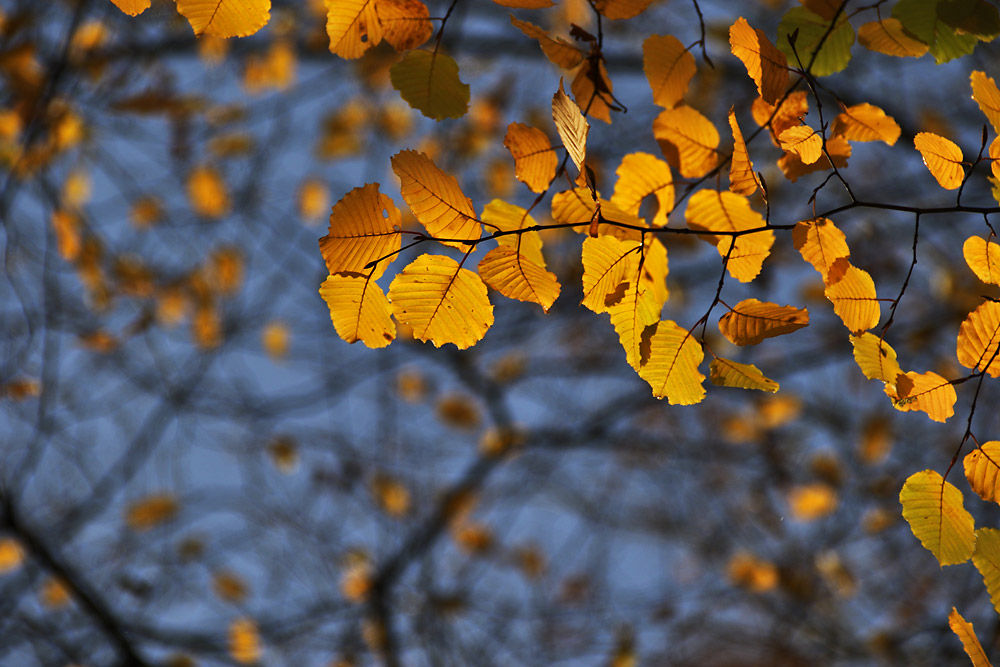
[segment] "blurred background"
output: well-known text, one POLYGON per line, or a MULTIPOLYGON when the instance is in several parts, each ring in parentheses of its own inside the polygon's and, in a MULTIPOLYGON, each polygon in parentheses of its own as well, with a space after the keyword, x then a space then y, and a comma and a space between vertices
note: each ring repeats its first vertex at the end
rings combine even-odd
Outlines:
MULTIPOLYGON (((508 122, 531 122, 557 141, 548 105, 562 75, 496 3, 457 1, 441 42, 473 91, 467 116, 433 122, 410 109, 389 84, 388 69, 400 56, 383 44, 355 62, 329 53, 323 1, 274 0, 268 27, 246 39, 197 38, 169 1, 129 18, 106 0, 3 0, 0 27, 0 214, 3 226, 0 295, 0 662, 5 665, 645 665, 946 665, 966 660, 946 621, 953 604, 973 623, 988 652, 997 656, 998 618, 972 564, 941 569, 901 520, 898 492, 908 475, 928 467, 944 474, 963 436, 976 383, 960 384, 956 415, 946 425, 894 409, 879 384, 865 381, 818 277, 783 233, 754 283, 727 282, 721 297, 730 304, 751 297, 810 309, 810 327, 746 350, 729 345, 709 318, 708 341, 716 352, 755 366, 782 385, 774 396, 712 386, 698 407, 669 407, 629 368, 610 321, 580 307, 580 234, 547 233, 546 260, 564 288, 550 312, 492 294, 497 322, 479 345, 464 351, 401 339, 379 352, 340 341, 317 291, 327 272, 317 246, 333 204, 354 187, 377 181, 403 211, 406 229, 419 229, 400 196, 388 159, 402 148, 419 148, 457 178, 479 212, 494 197, 528 207, 536 196, 515 179, 503 138, 508 122)), ((969 72, 1000 76, 998 45, 982 43, 972 55, 945 64, 884 56, 855 45, 849 69, 820 81, 827 120, 841 102, 878 104, 903 127, 898 144, 856 144, 844 176, 861 199, 925 207, 954 205, 922 165, 911 138, 924 129, 950 137, 972 158, 979 149, 985 119, 970 97, 969 72)), ((756 89, 728 46, 728 28, 740 14, 774 39, 782 14, 796 2, 660 1, 636 19, 602 23, 608 73, 627 112, 592 124, 589 145, 599 188, 610 194, 621 155, 640 150, 660 155, 649 127, 657 112, 642 67, 641 42, 650 34, 672 34, 686 45, 706 39, 686 101, 714 121, 730 151, 726 114, 732 105, 747 135, 756 89)), ((989 231, 979 215, 922 216, 916 266, 887 337, 906 369, 964 377, 955 359, 955 335, 966 314, 997 289, 980 283, 961 259, 964 239, 989 231)), ((834 219, 852 246, 852 263, 872 273, 881 297, 896 298, 912 261, 914 217, 854 209, 834 219)), ((714 247, 670 236, 667 316, 690 328, 711 304, 722 266, 714 247)), ((762 132, 749 151, 768 183, 771 222, 790 224, 847 202, 841 188, 818 173, 789 183, 774 163, 781 153, 762 132)), ((583 0, 564 0, 546 11, 515 10, 518 16, 564 36, 572 23, 595 32, 595 13, 583 0)), ((999 391, 986 381, 971 426, 982 442, 1000 436, 999 391)), ((998 508, 977 501, 958 467, 951 474, 981 526, 998 526, 998 508)), ((962 195, 964 203, 995 206, 982 164, 962 195)), ((429 1, 431 17, 442 17, 450 3, 429 1)), ((532 214, 548 219, 548 198, 532 214)), ((684 225, 681 202, 670 224, 684 225)), ((876 20, 870 8, 851 22, 876 20)))

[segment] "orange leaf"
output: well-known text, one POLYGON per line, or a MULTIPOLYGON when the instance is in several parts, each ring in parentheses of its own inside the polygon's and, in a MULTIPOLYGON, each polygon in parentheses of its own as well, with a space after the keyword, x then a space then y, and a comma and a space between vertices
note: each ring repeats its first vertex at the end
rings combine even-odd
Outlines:
POLYGON ((673 108, 682 100, 696 69, 695 59, 679 40, 670 35, 652 35, 643 42, 643 67, 651 88, 654 103, 665 108, 673 108))
MULTIPOLYGON (((400 235, 401 215, 390 197, 380 192, 377 182, 352 189, 334 206, 331 214, 328 234, 318 240, 320 251, 325 260, 329 273, 348 272, 364 272, 369 263, 392 254, 401 247, 400 235)), ((381 276, 387 266, 394 260, 394 256, 388 260, 381 262, 373 269, 375 277, 381 276)))
POLYGON ((374 280, 372 274, 366 275, 349 272, 340 272, 327 277, 319 290, 320 296, 327 302, 332 322, 339 336, 347 342, 352 344, 360 340, 369 348, 380 348, 388 345, 395 339, 396 329, 390 317, 390 306, 383 291, 374 280))
POLYGON ((742 282, 749 282, 759 274, 764 260, 768 257, 774 241, 774 231, 763 229, 766 225, 764 219, 750 207, 749 201, 744 197, 731 192, 704 189, 695 193, 690 199, 685 215, 688 226, 696 230, 727 232, 739 232, 761 228, 760 232, 736 236, 730 235, 705 235, 703 239, 716 245, 721 257, 729 256, 727 269, 733 277, 742 282))
POLYGON ((355 59, 360 57, 370 48, 378 44, 383 38, 383 29, 377 13, 375 0, 326 0, 327 16, 326 30, 329 38, 329 51, 345 59, 355 59))
POLYGON ((752 195, 760 186, 758 179, 749 156, 746 144, 736 119, 732 106, 729 112, 728 119, 734 140, 734 145, 730 169, 730 190, 735 193, 746 196, 752 195))
POLYGON ((870 50, 896 57, 919 57, 927 53, 929 46, 909 35, 905 30, 901 22, 895 18, 888 17, 880 20, 866 23, 858 28, 858 41, 864 46, 870 50))
POLYGON ((1000 90, 992 77, 988 77, 983 71, 973 71, 970 77, 971 86, 973 91, 973 98, 992 125, 995 132, 1000 134, 1000 90))
POLYGON ((583 244, 582 254, 583 276, 583 294, 582 305, 596 313, 609 312, 609 308, 622 299, 630 281, 634 281, 633 276, 637 273, 639 241, 620 241, 613 236, 603 235, 595 238, 591 237, 586 238, 583 244))
POLYGON ((229 213, 231 205, 226 185, 218 171, 212 167, 204 166, 198 166, 189 175, 187 185, 188 198, 194 212, 207 218, 221 218, 229 213))
POLYGON ((891 116, 887 116, 881 108, 867 103, 846 107, 843 112, 835 118, 832 128, 832 133, 853 141, 882 141, 888 145, 894 145, 901 133, 901 128, 891 116))
POLYGON ((706 377, 698 371, 698 367, 703 359, 704 353, 701 346, 688 331, 669 320, 658 322, 654 333, 650 340, 650 349, 648 361, 639 369, 639 375, 651 385, 654 397, 661 399, 666 396, 671 405, 692 405, 701 401, 706 393, 702 384, 706 377))
POLYGON ((710 362, 710 380, 714 385, 764 391, 773 393, 778 391, 779 387, 778 383, 764 376, 756 366, 740 363, 719 357, 710 362))
POLYGON ((901 411, 923 411, 934 421, 943 423, 954 414, 954 405, 957 400, 957 395, 953 386, 948 380, 933 372, 919 374, 912 371, 897 377, 895 390, 891 384, 885 386, 885 391, 894 401, 894 407, 901 411))
POLYGON ((564 91, 562 80, 560 80, 559 90, 554 94, 552 102, 552 116, 560 137, 567 152, 578 170, 582 172, 583 163, 586 157, 586 143, 590 128, 589 124, 578 108, 564 91))
POLYGON ((798 125, 784 130, 779 136, 779 141, 782 149, 798 156, 804 164, 810 165, 818 161, 822 155, 823 142, 821 136, 809 126, 798 125))
POLYGON ((177 0, 176 5, 177 11, 187 19, 196 35, 209 35, 222 38, 250 36, 269 22, 271 0, 177 0))
POLYGON ((946 189, 956 189, 961 185, 965 174, 962 164, 963 158, 962 152, 958 145, 948 139, 929 132, 922 132, 915 135, 914 142, 915 146, 922 156, 925 164, 930 172, 941 186, 946 189))
MULTIPOLYGON (((815 163, 807 164, 796 153, 787 153, 779 159, 778 164, 786 178, 794 182, 801 176, 818 171, 832 168, 830 160, 824 153, 815 163)), ((849 142, 842 136, 835 135, 828 138, 826 145, 826 151, 833 159, 833 164, 840 168, 846 167, 848 159, 852 152, 849 142)))
POLYGON ((136 16, 140 14, 150 7, 150 0, 112 0, 113 3, 123 12, 131 16, 136 16))
POLYGON ((981 237, 973 236, 967 239, 963 245, 963 255, 969 267, 982 282, 990 284, 1000 284, 1000 245, 999 245, 981 237))
MULTIPOLYGON (((536 225, 536 221, 530 216, 524 208, 510 204, 495 198, 484 207, 482 215, 483 222, 489 227, 494 227, 498 231, 507 231, 518 230, 536 225)), ((531 261, 544 269, 546 264, 542 251, 542 239, 538 231, 531 231, 517 234, 502 235, 496 238, 499 245, 511 247, 531 261)))
POLYGON ((556 276, 518 253, 514 247, 503 245, 493 249, 484 257, 478 266, 479 274, 485 283, 508 298, 536 303, 542 306, 546 313, 560 293, 560 286, 556 276))
POLYGON ((729 37, 732 53, 743 62, 750 77, 754 80, 761 98, 772 105, 783 95, 788 84, 788 70, 786 56, 773 45, 762 30, 752 28, 744 18, 740 17, 730 28, 729 37))
POLYGON ((996 359, 998 344, 1000 344, 1000 303, 992 301, 985 301, 967 316, 961 325, 957 340, 957 355, 959 363, 968 368, 978 371, 984 371, 993 377, 1000 377, 1000 360, 996 359))
POLYGON ((638 215, 642 200, 648 196, 655 196, 658 203, 658 210, 652 222, 653 226, 662 227, 668 223, 668 214, 673 210, 675 194, 672 175, 668 164, 648 153, 638 152, 625 155, 616 171, 617 179, 611 202, 626 213, 638 215))
POLYGON ((989 441, 974 449, 964 458, 963 463, 965 475, 973 491, 985 501, 1000 502, 1000 441, 989 441))
MULTIPOLYGON (((992 528, 982 528, 975 531, 975 549, 972 557, 973 563, 982 576, 983 581, 995 610, 1000 612, 1000 530, 992 528)), ((988 662, 976 662, 975 652, 968 650, 968 643, 967 650, 976 665, 984 664, 989 666, 988 662)))
POLYGON ((429 18, 429 12, 427 6, 419 0, 377 0, 376 7, 379 19, 383 29, 383 39, 393 46, 397 52, 412 50, 424 44, 431 36, 433 32, 433 26, 429 18))
POLYGON ((503 144, 510 151, 515 163, 515 177, 537 193, 545 192, 554 178, 558 165, 558 157, 547 135, 540 129, 521 123, 512 123, 508 126, 503 144))
POLYGON ((859 333, 875 327, 879 322, 881 313, 874 282, 868 273, 851 265, 846 258, 839 258, 832 266, 829 275, 840 275, 839 279, 828 284, 825 290, 825 295, 833 303, 835 313, 841 318, 847 328, 853 333, 859 333))
POLYGON ((808 98, 805 91, 793 91, 778 108, 759 97, 753 101, 751 109, 752 116, 759 126, 765 126, 769 120, 772 139, 775 146, 779 146, 778 137, 784 130, 801 124, 800 119, 808 113, 808 98))
POLYGON ((569 70, 579 66, 583 61, 585 54, 570 43, 561 38, 554 39, 543 29, 529 22, 518 20, 511 14, 510 19, 511 24, 519 29, 527 36, 538 41, 544 54, 552 63, 563 69, 569 70))
POLYGON ((601 14, 607 18, 612 20, 632 18, 646 10, 655 0, 595 0, 594 5, 601 14))
POLYGON ((576 103, 582 111, 591 117, 610 124, 611 120, 610 113, 613 100, 611 95, 613 87, 605 67, 603 60, 596 61, 596 73, 594 61, 588 59, 578 70, 571 87, 576 103))
POLYGON ((150 495, 132 503, 127 508, 125 514, 125 522, 134 532, 145 532, 174 518, 179 510, 179 506, 175 496, 168 493, 159 493, 150 495))
POLYGON ((949 616, 949 626, 962 642, 964 650, 971 660, 974 667, 993 667, 987 657, 983 648, 975 634, 973 625, 965 620, 957 611, 954 606, 949 616))
POLYGON ((736 304, 731 311, 722 316, 719 321, 720 332, 734 345, 744 346, 758 344, 767 338, 788 334, 805 327, 809 324, 808 310, 788 306, 780 306, 774 303, 762 302, 756 299, 746 299, 736 304))
POLYGON ((844 234, 828 219, 822 217, 798 222, 792 232, 793 243, 804 259, 812 265, 820 274, 826 284, 829 271, 837 259, 849 257, 850 251, 844 234))
POLYGON ((699 178, 716 166, 718 160, 717 149, 720 137, 714 125, 698 111, 685 105, 671 109, 663 110, 653 122, 653 133, 667 161, 686 178, 699 178))
POLYGON ((230 656, 237 662, 241 664, 249 664, 257 662, 260 658, 262 653, 259 636, 256 624, 251 618, 237 618, 230 624, 228 636, 230 656))
POLYGON ((627 282, 620 284, 619 289, 624 288, 624 295, 618 301, 607 308, 613 326, 626 353, 626 359, 630 366, 638 371, 643 363, 648 359, 649 339, 653 332, 653 327, 659 320, 662 306, 658 304, 652 291, 638 279, 638 260, 630 264, 626 278, 627 282))
POLYGON ((470 247, 461 240, 476 240, 482 236, 481 225, 476 218, 472 202, 464 195, 455 178, 441 170, 424 154, 405 149, 391 158, 392 169, 401 180, 401 194, 415 216, 425 227, 432 236, 444 238, 443 244, 462 249, 470 247))

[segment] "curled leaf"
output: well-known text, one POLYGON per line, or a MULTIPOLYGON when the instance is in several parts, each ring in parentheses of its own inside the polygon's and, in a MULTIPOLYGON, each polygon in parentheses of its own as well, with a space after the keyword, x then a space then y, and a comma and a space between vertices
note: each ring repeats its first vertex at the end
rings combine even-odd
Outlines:
POLYGON ((774 303, 762 302, 756 299, 746 299, 736 304, 731 311, 722 316, 719 321, 720 332, 732 343, 739 346, 756 345, 765 339, 787 334, 808 326, 809 322, 808 311, 790 306, 780 306, 774 303))
POLYGON ((756 366, 740 363, 719 357, 712 360, 710 367, 710 380, 714 385, 764 391, 774 393, 780 388, 778 383, 764 376, 756 366))

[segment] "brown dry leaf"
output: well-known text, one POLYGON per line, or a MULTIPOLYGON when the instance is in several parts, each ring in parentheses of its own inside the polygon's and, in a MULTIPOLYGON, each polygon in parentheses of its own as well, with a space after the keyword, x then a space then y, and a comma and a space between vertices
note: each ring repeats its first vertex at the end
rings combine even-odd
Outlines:
POLYGON ((582 167, 586 157, 586 145, 590 127, 587 121, 578 108, 564 91, 561 79, 559 89, 555 94, 552 101, 552 116, 564 147, 578 170, 582 173, 582 167))

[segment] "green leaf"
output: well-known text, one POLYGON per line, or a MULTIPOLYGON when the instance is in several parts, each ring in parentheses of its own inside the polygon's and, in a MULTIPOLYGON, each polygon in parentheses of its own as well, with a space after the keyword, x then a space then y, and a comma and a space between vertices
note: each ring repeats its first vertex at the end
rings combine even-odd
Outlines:
POLYGON ((900 20, 905 30, 930 47, 930 52, 939 64, 967 55, 973 51, 978 38, 970 34, 960 34, 943 19, 941 14, 957 22, 961 21, 957 12, 958 8, 950 6, 956 3, 947 2, 943 3, 938 0, 901 0, 892 8, 892 16, 900 20))
POLYGON ((956 34, 974 36, 981 41, 988 42, 1000 35, 1000 13, 995 6, 983 0, 949 0, 938 5, 938 16, 940 20, 955 30, 956 34))
POLYGON ((406 54, 401 61, 395 64, 390 71, 390 76, 393 87, 398 90, 405 101, 428 117, 437 120, 460 117, 467 113, 470 95, 469 86, 460 80, 458 66, 455 60, 446 54, 420 50, 414 50, 406 54))
MULTIPOLYGON (((777 47, 786 55, 791 66, 798 66, 800 57, 802 66, 808 65, 821 40, 830 26, 830 22, 802 6, 791 8, 784 16, 778 27, 778 36, 777 47), (788 38, 797 31, 794 52, 788 38)), ((854 30, 842 13, 836 26, 823 42, 811 69, 812 75, 825 76, 844 70, 851 58, 850 50, 855 40, 854 30)))

